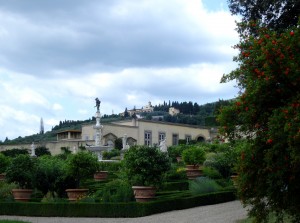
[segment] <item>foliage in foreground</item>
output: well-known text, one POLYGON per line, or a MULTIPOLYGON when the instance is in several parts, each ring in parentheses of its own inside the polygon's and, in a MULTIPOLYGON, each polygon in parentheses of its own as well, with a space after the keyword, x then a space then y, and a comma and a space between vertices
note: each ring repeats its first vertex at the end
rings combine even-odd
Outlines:
POLYGON ((224 76, 222 82, 236 80, 241 90, 240 96, 230 106, 224 107, 218 118, 221 125, 220 132, 233 141, 240 138, 246 138, 250 144, 241 153, 237 170, 239 174, 238 182, 239 186, 239 195, 244 204, 250 207, 250 215, 254 217, 257 222, 265 222, 270 212, 274 212, 277 216, 278 223, 285 212, 292 217, 294 222, 300 222, 300 196, 295 196, 300 190, 300 104, 300 38, 299 25, 280 33, 273 31, 254 23, 246 24, 240 23, 239 28, 241 41, 236 47, 241 51, 235 59, 239 64, 239 68, 224 76), (247 25, 256 26, 257 33, 253 35, 243 31, 247 25))

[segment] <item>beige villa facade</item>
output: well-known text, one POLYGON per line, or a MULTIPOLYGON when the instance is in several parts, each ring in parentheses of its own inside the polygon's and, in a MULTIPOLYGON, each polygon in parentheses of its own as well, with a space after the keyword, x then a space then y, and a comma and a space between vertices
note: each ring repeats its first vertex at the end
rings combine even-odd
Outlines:
MULTIPOLYGON (((102 145, 114 144, 115 140, 122 137, 127 136, 127 143, 130 145, 147 145, 152 146, 159 145, 162 140, 165 140, 167 146, 177 145, 179 140, 185 140, 208 141, 216 137, 217 133, 216 129, 209 128, 190 125, 148 120, 140 119, 129 120, 103 124, 102 133, 102 145)), ((58 154, 62 152, 61 147, 68 147, 71 151, 76 149, 81 146, 94 145, 94 143, 96 132, 93 125, 83 125, 81 130, 68 130, 57 133, 57 141, 48 142, 44 142, 43 145, 50 149, 51 154, 58 154)), ((30 144, 26 145, 20 145, 0 146, 0 151, 2 150, 16 148, 21 148, 30 150, 30 144)), ((36 143, 36 147, 41 144, 36 143)))

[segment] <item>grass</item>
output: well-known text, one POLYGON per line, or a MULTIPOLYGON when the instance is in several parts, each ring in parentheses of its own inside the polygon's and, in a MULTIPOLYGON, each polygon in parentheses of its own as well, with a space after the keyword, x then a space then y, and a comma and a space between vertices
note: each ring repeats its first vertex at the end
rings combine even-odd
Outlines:
POLYGON ((31 223, 29 222, 22 221, 16 220, 0 220, 0 223, 31 223))

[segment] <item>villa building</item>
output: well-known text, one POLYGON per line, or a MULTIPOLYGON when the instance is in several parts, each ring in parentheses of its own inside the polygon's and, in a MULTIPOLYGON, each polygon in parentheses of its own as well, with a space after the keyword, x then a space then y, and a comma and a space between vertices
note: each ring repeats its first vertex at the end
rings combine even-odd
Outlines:
MULTIPOLYGON (((150 146, 159 145, 161 141, 166 139, 166 146, 178 145, 179 140, 184 140, 188 141, 192 140, 201 141, 209 141, 217 136, 217 130, 210 128, 190 125, 149 120, 139 119, 131 119, 133 120, 128 120, 109 123, 104 124, 101 132, 102 136, 102 145, 113 145, 117 138, 121 138, 127 135, 127 143, 130 145, 148 145, 150 146)), ((51 154, 58 154, 62 152, 60 147, 67 147, 71 150, 76 149, 81 146, 94 145, 96 133, 93 123, 88 125, 83 125, 81 130, 70 130, 62 131, 57 133, 57 141, 45 142, 35 142, 36 146, 42 145, 48 148, 51 154)), ((21 148, 30 150, 30 144, 26 145, 0 145, 0 151, 3 150, 15 148, 21 148)))

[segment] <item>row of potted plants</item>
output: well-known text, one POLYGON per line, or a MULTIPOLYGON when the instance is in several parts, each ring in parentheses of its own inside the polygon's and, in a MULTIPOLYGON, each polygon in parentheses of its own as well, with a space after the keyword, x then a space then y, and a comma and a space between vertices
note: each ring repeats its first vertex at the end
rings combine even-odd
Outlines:
MULTIPOLYGON (((8 181, 17 183, 20 188, 29 188, 33 184, 45 193, 54 191, 60 195, 64 193, 66 188, 70 194, 74 194, 74 189, 84 189, 80 187, 82 180, 93 177, 93 175, 101 170, 105 170, 105 163, 98 161, 96 156, 87 151, 83 151, 76 154, 71 154, 64 160, 49 156, 33 159, 25 155, 19 156, 12 160, 10 167, 6 171, 8 181), (35 183, 34 176, 39 178, 38 182, 35 183)), ((157 147, 139 146, 134 146, 127 151, 122 162, 122 167, 128 180, 133 187, 134 192, 137 196, 137 201, 146 201, 153 198, 147 198, 144 192, 152 189, 150 193, 155 194, 155 189, 159 188, 171 166, 171 159, 169 153, 161 152, 157 147), (137 191, 142 186, 143 192, 137 191)), ((185 145, 182 151, 182 158, 187 167, 187 175, 189 179, 194 179, 202 174, 202 165, 206 157, 206 148, 201 145, 185 145)), ((70 200, 75 200, 84 195, 77 195, 70 200)))

